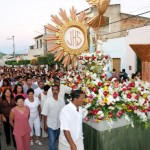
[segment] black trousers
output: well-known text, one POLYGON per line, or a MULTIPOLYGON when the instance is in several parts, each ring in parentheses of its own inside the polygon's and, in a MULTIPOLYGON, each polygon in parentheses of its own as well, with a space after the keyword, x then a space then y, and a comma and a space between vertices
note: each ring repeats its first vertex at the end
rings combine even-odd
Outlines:
POLYGON ((1 150, 1 128, 0 130, 0 150, 1 150))
POLYGON ((3 122, 5 135, 6 141, 7 144, 11 144, 11 137, 12 135, 12 139, 13 141, 14 147, 16 147, 16 144, 15 139, 13 133, 13 128, 9 123, 9 117, 6 117, 6 122, 3 122))

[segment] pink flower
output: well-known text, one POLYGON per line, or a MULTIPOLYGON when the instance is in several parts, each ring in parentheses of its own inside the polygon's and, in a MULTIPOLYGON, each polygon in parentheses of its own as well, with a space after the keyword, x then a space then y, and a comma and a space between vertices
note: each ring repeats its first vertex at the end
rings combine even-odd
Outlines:
POLYGON ((113 117, 113 113, 111 112, 109 112, 108 117, 111 118, 113 117))
POLYGON ((88 121, 89 120, 87 116, 86 118, 83 119, 86 121, 88 121))

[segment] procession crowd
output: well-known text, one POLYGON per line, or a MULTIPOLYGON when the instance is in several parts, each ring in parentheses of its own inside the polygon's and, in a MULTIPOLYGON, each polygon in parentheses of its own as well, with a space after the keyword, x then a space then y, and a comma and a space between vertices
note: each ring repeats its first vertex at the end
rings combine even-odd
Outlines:
MULTIPOLYGON (((84 102, 85 94, 80 90, 73 90, 69 87, 65 85, 61 84, 61 79, 64 74, 62 70, 52 68, 50 71, 44 68, 40 69, 28 67, 24 68, 18 67, 0 67, 0 96, 1 94, 0 103, 0 127, 2 130, 2 122, 5 135, 6 143, 8 147, 13 143, 13 146, 18 150, 30 150, 30 146, 34 146, 34 144, 42 145, 41 138, 49 138, 49 146, 50 150, 56 150, 56 142, 58 139, 58 150, 84 150, 82 127, 82 120, 87 114, 92 112, 86 110, 81 107, 84 102), (67 93, 71 95, 72 100, 66 106, 65 94, 67 93)), ((118 79, 123 77, 127 81, 127 75, 124 69, 120 76, 114 71, 109 75, 108 79, 111 80, 114 78, 118 79)), ((138 74, 132 77, 137 79, 138 74)))

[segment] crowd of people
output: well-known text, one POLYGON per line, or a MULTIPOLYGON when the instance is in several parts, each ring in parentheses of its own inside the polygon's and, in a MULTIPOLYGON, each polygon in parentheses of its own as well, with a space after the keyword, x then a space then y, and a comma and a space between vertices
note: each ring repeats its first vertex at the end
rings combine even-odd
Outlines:
MULTIPOLYGON (((2 128, 1 124, 3 121, 3 127, 7 146, 10 146, 13 142, 13 146, 18 150, 29 150, 30 146, 34 146, 34 144, 42 145, 41 138, 49 138, 49 146, 50 150, 56 150, 56 142, 59 137, 58 150, 83 150, 84 148, 83 142, 82 123, 82 119, 90 112, 86 110, 81 107, 84 101, 85 95, 81 90, 76 90, 72 91, 72 88, 62 84, 60 81, 64 74, 60 69, 58 70, 52 68, 51 70, 33 68, 29 67, 25 68, 17 67, 0 67, 0 96, 1 94, 0 103, 0 128, 2 128), (65 93, 71 94, 72 100, 67 106, 65 101, 65 93)), ((112 80, 114 78, 118 79, 122 77, 127 80, 128 76, 124 69, 122 72, 122 74, 118 75, 114 69, 110 76, 108 76, 108 80, 112 80)), ((139 75, 137 74, 134 76, 133 74, 133 79, 139 75)))

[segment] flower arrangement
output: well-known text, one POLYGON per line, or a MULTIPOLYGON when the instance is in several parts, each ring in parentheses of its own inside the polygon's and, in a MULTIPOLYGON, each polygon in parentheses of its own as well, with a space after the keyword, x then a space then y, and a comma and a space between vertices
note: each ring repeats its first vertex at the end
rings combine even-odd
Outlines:
POLYGON ((136 87, 135 81, 130 79, 126 82, 121 82, 115 79, 115 78, 110 81, 107 78, 105 73, 106 65, 110 59, 110 57, 102 52, 90 54, 82 54, 79 58, 79 67, 76 69, 69 69, 64 77, 64 82, 66 84, 74 89, 80 88, 84 91, 86 95, 84 108, 93 112, 84 119, 88 121, 90 117, 95 122, 99 122, 104 119, 110 121, 124 116, 129 122, 136 124, 144 124, 147 128, 148 124, 148 119, 147 114, 150 110, 150 92, 148 83, 140 82, 136 87))

